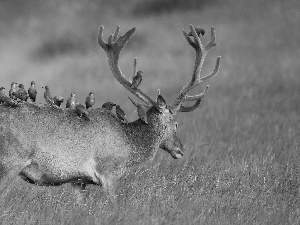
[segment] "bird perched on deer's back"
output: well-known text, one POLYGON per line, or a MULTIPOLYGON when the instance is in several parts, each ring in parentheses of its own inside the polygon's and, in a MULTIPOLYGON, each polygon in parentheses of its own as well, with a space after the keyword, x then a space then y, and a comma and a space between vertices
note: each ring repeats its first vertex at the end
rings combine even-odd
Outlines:
POLYGON ((78 102, 76 103, 75 104, 75 111, 80 118, 83 117, 87 120, 90 120, 89 115, 89 114, 83 105, 82 105, 78 102))
POLYGON ((103 104, 102 107, 103 108, 106 110, 111 111, 114 106, 116 106, 116 104, 109 102, 107 102, 103 104))
POLYGON ((35 83, 33 80, 31 83, 31 86, 28 90, 29 98, 33 101, 31 102, 36 102, 37 91, 36 91, 35 87, 35 83))
POLYGON ((66 104, 66 108, 73 109, 75 109, 75 93, 71 93, 71 95, 69 99, 68 99, 66 104))
POLYGON ((142 73, 143 73, 142 71, 138 71, 134 77, 132 79, 132 88, 136 88, 141 84, 142 80, 142 73))
POLYGON ((64 100, 65 99, 61 96, 55 96, 53 100, 54 100, 55 106, 56 104, 59 108, 60 107, 62 103, 64 100))
POLYGON ((5 95, 4 89, 6 88, 2 87, 0 89, 0 102, 12 107, 18 106, 18 103, 16 101, 5 95))
POLYGON ((95 104, 95 98, 93 93, 91 91, 88 96, 87 96, 85 101, 86 109, 90 108, 91 107, 95 104))
MULTIPOLYGON (((205 32, 206 31, 198 26, 195 28, 195 30, 199 38, 201 33, 202 36, 204 36, 205 32)), ((193 36, 192 32, 189 32, 188 36, 193 36)))
POLYGON ((9 91, 9 97, 15 100, 17 100, 17 98, 12 94, 17 91, 17 83, 16 82, 12 82, 11 87, 11 89, 9 91))
POLYGON ((127 123, 128 122, 126 118, 125 112, 123 111, 119 105, 116 105, 116 114, 117 118, 121 120, 122 122, 127 123))
POLYGON ((22 101, 27 101, 28 97, 29 97, 26 90, 25 89, 23 84, 20 84, 18 85, 19 89, 17 91, 12 93, 12 95, 21 100, 22 101))
POLYGON ((45 88, 44 97, 45 100, 47 104, 52 105, 54 104, 53 98, 50 92, 50 90, 48 86, 46 86, 42 88, 45 88))

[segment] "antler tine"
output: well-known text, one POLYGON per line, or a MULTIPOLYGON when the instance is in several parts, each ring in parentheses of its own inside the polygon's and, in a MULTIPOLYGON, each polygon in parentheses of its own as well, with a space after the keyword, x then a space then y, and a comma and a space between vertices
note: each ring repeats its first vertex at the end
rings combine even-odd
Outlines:
POLYGON ((102 25, 99 30, 98 37, 98 43, 106 52, 111 50, 110 49, 112 46, 116 52, 117 51, 118 55, 129 40, 134 32, 135 32, 136 28, 134 27, 129 30, 123 35, 118 38, 118 36, 120 28, 119 25, 116 29, 115 33, 110 35, 108 39, 108 43, 106 43, 103 39, 103 34, 104 26, 102 25))
POLYGON ((185 101, 192 101, 200 99, 204 97, 208 91, 209 87, 209 85, 207 85, 205 90, 201 93, 198 95, 193 96, 189 96, 187 95, 185 99, 185 101))
POLYGON ((120 32, 120 26, 117 26, 116 30, 113 37, 113 41, 116 42, 118 38, 119 30, 120 32))
POLYGON ((106 52, 107 48, 107 45, 103 39, 103 31, 104 27, 103 25, 101 26, 100 27, 98 34, 98 43, 106 52))
POLYGON ((157 89, 157 96, 161 95, 160 94, 160 89, 157 89))
POLYGON ((100 46, 104 49, 107 55, 110 68, 114 76, 121 85, 122 85, 128 90, 148 105, 156 105, 156 102, 144 93, 139 89, 137 88, 133 88, 131 83, 126 79, 118 65, 119 57, 120 53, 126 44, 132 36, 136 29, 135 27, 134 27, 129 30, 123 35, 122 34, 119 38, 118 36, 120 29, 119 25, 116 29, 115 33, 110 35, 108 39, 108 43, 106 43, 103 39, 103 31, 104 27, 102 25, 99 30, 98 38, 98 42, 100 46))
POLYGON ((133 69, 133 76, 135 76, 137 72, 137 57, 134 58, 133 69))
POLYGON ((194 42, 183 29, 183 33, 188 43, 195 49, 196 53, 195 64, 192 76, 190 82, 185 85, 176 98, 173 103, 171 107, 174 112, 178 111, 185 112, 192 111, 198 107, 201 101, 200 100, 204 97, 208 90, 208 85, 204 92, 200 94, 193 96, 186 95, 195 87, 199 85, 203 82, 216 75, 218 72, 220 65, 220 56, 217 58, 215 68, 210 74, 206 76, 201 78, 200 74, 204 59, 208 51, 213 47, 217 45, 215 31, 213 27, 211 27, 211 38, 209 43, 204 47, 203 46, 200 39, 200 35, 198 36, 193 25, 189 25, 194 38, 194 42), (189 107, 182 106, 183 101, 194 101, 194 100, 198 101, 193 105, 189 107))
POLYGON ((194 110, 200 105, 202 98, 201 98, 197 100, 194 105, 188 107, 184 106, 181 105, 179 111, 182 112, 190 112, 194 110))
POLYGON ((183 33, 188 43, 194 48, 196 48, 196 45, 195 44, 188 35, 186 31, 184 30, 183 29, 183 33))
POLYGON ((211 27, 211 39, 209 43, 205 46, 205 50, 206 52, 208 51, 213 47, 217 45, 216 40, 215 30, 214 27, 211 27))
POLYGON ((108 43, 106 44, 111 45, 112 45, 113 41, 113 34, 110 34, 108 39, 108 43))
POLYGON ((134 58, 133 67, 133 71, 132 75, 129 79, 130 82, 132 82, 133 77, 136 75, 137 71, 137 57, 134 58))
POLYGON ((218 71, 219 71, 221 56, 218 56, 216 62, 214 70, 208 75, 204 77, 200 78, 200 82, 203 82, 216 75, 217 75, 218 71))
POLYGON ((198 45, 201 49, 202 47, 202 46, 200 38, 197 34, 193 25, 191 24, 189 25, 194 38, 194 41, 197 47, 198 45))

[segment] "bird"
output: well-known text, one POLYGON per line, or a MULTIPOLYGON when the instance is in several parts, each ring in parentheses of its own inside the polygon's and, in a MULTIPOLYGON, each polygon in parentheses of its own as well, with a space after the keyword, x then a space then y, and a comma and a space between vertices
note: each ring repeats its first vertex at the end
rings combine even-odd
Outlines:
POLYGON ((147 124, 148 122, 147 117, 147 113, 148 107, 144 105, 139 103, 140 102, 135 101, 129 97, 128 97, 131 101, 137 108, 138 115, 142 121, 146 123, 147 124))
POLYGON ((17 99, 13 94, 15 91, 16 93, 17 87, 16 85, 18 84, 16 82, 12 82, 11 87, 11 89, 9 91, 9 97, 15 100, 17 100, 17 99))
POLYGON ((73 109, 75 109, 75 94, 76 93, 72 92, 70 97, 67 101, 66 106, 66 108, 73 109))
POLYGON ((142 71, 138 71, 134 77, 132 79, 132 88, 136 88, 141 84, 142 80, 142 73, 143 73, 142 71))
MULTIPOLYGON (((202 36, 204 36, 205 32, 206 31, 198 26, 195 28, 195 30, 199 38, 201 33, 202 36)), ((193 36, 192 30, 191 32, 189 32, 188 36, 193 36)))
POLYGON ((90 120, 89 114, 83 105, 78 102, 76 102, 75 105, 75 111, 80 118, 83 117, 87 120, 90 120))
POLYGON ((5 95, 4 89, 6 88, 2 87, 0 89, 0 102, 12 107, 18 106, 18 103, 16 101, 5 95))
POLYGON ((88 96, 87 96, 85 101, 86 109, 90 108, 91 107, 95 104, 95 98, 93 93, 91 91, 88 96))
POLYGON ((107 102, 103 104, 102 107, 103 108, 109 111, 111 111, 114 106, 116 106, 116 104, 109 102, 107 102))
POLYGON ((28 97, 29 97, 26 90, 24 89, 24 85, 22 84, 20 84, 18 85, 19 89, 17 91, 12 93, 13 97, 14 96, 22 101, 27 101, 28 97))
POLYGON ((29 98, 33 101, 31 102, 36 102, 37 91, 36 91, 35 87, 35 83, 33 80, 31 83, 31 86, 28 90, 29 98))
POLYGON ((56 106, 57 105, 59 107, 60 107, 62 103, 64 100, 65 99, 61 96, 55 96, 53 99, 53 100, 56 106))
POLYGON ((45 88, 44 98, 47 104, 52 105, 54 104, 54 102, 53 98, 51 94, 48 86, 43 87, 41 88, 45 88))
POLYGON ((123 111, 119 105, 116 105, 116 114, 117 118, 119 118, 122 122, 127 123, 128 122, 126 118, 125 112, 123 111))

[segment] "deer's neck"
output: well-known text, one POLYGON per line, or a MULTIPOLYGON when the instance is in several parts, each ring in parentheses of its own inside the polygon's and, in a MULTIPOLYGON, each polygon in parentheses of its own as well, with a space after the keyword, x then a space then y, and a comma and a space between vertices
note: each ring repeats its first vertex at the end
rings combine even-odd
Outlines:
POLYGON ((128 124, 126 124, 126 134, 127 138, 130 142, 130 144, 133 150, 131 153, 132 160, 129 161, 133 164, 138 164, 153 159, 158 149, 162 139, 163 138, 161 133, 160 130, 156 124, 146 124, 139 119, 139 120, 133 122, 128 124))

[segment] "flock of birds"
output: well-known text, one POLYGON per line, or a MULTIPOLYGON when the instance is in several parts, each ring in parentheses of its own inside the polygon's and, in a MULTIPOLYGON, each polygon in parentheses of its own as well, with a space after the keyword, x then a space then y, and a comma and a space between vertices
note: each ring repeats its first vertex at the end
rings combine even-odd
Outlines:
MULTIPOLYGON (((4 87, 0 87, 0 104, 2 104, 11 107, 15 107, 20 106, 20 103, 25 102, 30 98, 31 103, 36 104, 37 91, 35 87, 35 83, 33 80, 30 87, 27 92, 23 84, 19 84, 18 87, 16 82, 12 82, 11 87, 9 91, 9 96, 5 95, 4 87)), ((95 97, 93 93, 94 92, 90 92, 85 101, 85 106, 76 101, 75 96, 74 91, 69 98, 66 103, 66 108, 70 109, 75 111, 80 118, 82 117, 86 119, 86 120, 90 120, 89 116, 88 109, 94 106, 95 102, 95 97)), ((44 94, 44 98, 46 102, 49 106, 58 107, 60 108, 64 100, 64 97, 58 96, 53 97, 48 86, 43 87, 45 90, 44 94)), ((116 114, 117 118, 121 120, 122 122, 127 123, 126 115, 119 105, 110 102, 106 102, 101 106, 106 110, 111 111, 115 105, 116 107, 116 114)))
MULTIPOLYGON (((18 107, 20 102, 26 102, 29 98, 33 104, 36 102, 37 92, 35 88, 35 82, 32 80, 30 88, 26 91, 23 84, 16 85, 18 84, 12 81, 11 88, 9 91, 9 96, 5 96, 4 87, 0 87, 0 104, 4 104, 11 107, 18 107)), ((95 104, 95 100, 94 93, 90 92, 85 101, 85 106, 81 104, 75 100, 75 93, 71 93, 71 95, 66 104, 66 108, 73 110, 77 113, 80 118, 83 117, 88 120, 90 120, 88 110, 91 107, 95 104)), ((56 107, 60 107, 64 100, 63 96, 56 96, 53 98, 51 94, 48 86, 44 86, 45 90, 44 96, 45 100, 48 105, 56 107)), ((122 122, 127 123, 126 115, 119 105, 109 102, 107 102, 102 105, 102 108, 111 111, 115 105, 116 107, 116 115, 122 122)), ((143 122, 148 123, 146 114, 147 110, 146 106, 139 103, 130 98, 129 98, 133 104, 137 107, 137 111, 139 116, 143 122)), ((132 78, 131 84, 133 88, 138 88, 142 81, 142 71, 138 71, 132 78)), ((199 37, 205 34, 205 30, 199 27, 195 28, 196 33, 199 37)), ((187 35, 193 36, 192 31, 187 35)))

